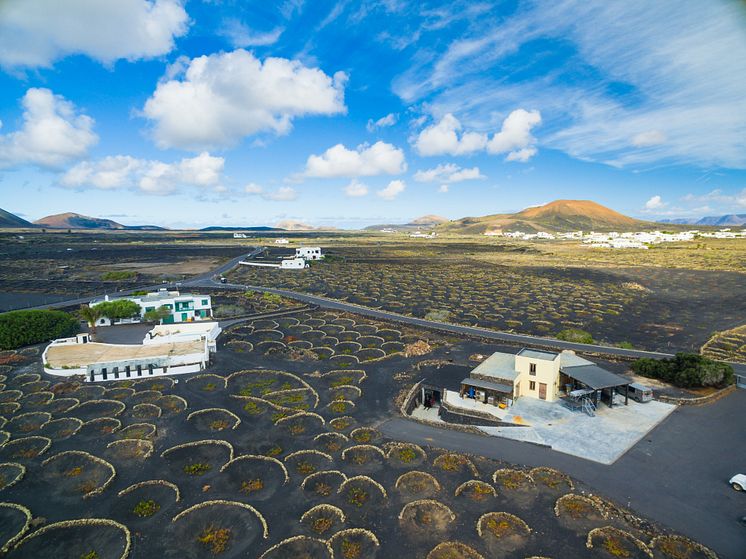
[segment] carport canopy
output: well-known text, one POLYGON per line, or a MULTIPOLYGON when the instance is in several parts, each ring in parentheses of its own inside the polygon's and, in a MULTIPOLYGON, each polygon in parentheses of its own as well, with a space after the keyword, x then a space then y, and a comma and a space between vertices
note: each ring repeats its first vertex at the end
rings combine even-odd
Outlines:
POLYGON ((500 393, 508 394, 512 396, 513 392, 513 386, 486 381, 481 379, 470 378, 466 378, 461 382, 462 386, 471 387, 487 390, 500 393))
POLYGON ((630 385, 632 381, 623 376, 612 373, 596 365, 580 365, 582 366, 566 367, 562 369, 562 373, 573 379, 594 390, 599 390, 616 387, 630 385))

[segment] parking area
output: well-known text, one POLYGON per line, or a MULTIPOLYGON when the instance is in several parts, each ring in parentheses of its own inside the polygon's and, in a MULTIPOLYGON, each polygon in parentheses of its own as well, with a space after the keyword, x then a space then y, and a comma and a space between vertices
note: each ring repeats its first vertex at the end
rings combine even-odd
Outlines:
POLYGON ((668 416, 676 407, 672 405, 656 401, 641 403, 630 400, 629 405, 615 405, 614 409, 602 404, 592 417, 581 411, 573 411, 556 402, 548 402, 531 398, 520 398, 504 416, 503 421, 514 423, 516 427, 480 427, 483 431, 491 435, 545 445, 557 451, 604 464, 612 464, 651 430, 668 416))

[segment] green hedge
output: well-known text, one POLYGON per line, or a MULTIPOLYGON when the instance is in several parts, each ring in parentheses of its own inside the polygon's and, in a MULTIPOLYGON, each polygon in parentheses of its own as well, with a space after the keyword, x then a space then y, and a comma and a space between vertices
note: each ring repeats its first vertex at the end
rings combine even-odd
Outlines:
POLYGON ((0 314, 0 349, 6 350, 48 341, 54 339, 72 336, 79 332, 79 322, 75 317, 65 312, 52 310, 22 310, 0 314))
POLYGON ((137 273, 133 271, 110 271, 102 274, 101 279, 104 281, 125 281, 132 280, 137 278, 137 273))
POLYGON ((141 312, 141 307, 133 301, 128 299, 119 299, 111 301, 106 301, 95 305, 95 309, 103 316, 112 320, 133 318, 139 316, 141 312))
POLYGON ((722 387, 734 383, 734 372, 732 366, 717 362, 697 354, 677 353, 674 358, 657 360, 648 358, 639 359, 632 364, 633 371, 639 375, 664 381, 683 388, 709 387, 709 386, 722 387))

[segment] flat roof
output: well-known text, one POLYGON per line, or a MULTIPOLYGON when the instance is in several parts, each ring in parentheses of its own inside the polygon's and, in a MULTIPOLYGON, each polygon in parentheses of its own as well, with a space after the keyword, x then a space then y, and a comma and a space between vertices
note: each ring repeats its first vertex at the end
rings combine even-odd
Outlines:
MULTIPOLYGON (((165 299, 196 298, 210 298, 210 295, 205 295, 189 293, 183 293, 176 291, 166 291, 162 292, 150 292, 146 295, 135 295, 109 296, 108 301, 123 300, 127 299, 130 300, 136 299, 145 302, 153 302, 165 299)), ((106 297, 98 297, 91 300, 91 303, 98 303, 106 301, 106 297)))
POLYGON ((561 367, 571 367, 589 365, 593 365, 594 363, 590 361, 579 356, 573 352, 569 351, 563 351, 560 355, 560 363, 561 367))
POLYGON ((191 341, 173 342, 159 344, 133 345, 106 344, 102 343, 68 344, 50 345, 47 351, 47 361, 52 368, 73 367, 83 367, 91 364, 174 356, 181 356, 204 352, 204 340, 192 340, 191 341))
POLYGON ((499 383, 495 383, 483 380, 468 377, 461 381, 461 384, 478 388, 485 389, 507 394, 513 394, 513 387, 509 385, 499 383))
POLYGON ((197 321, 197 322, 166 324, 157 325, 148 332, 154 337, 159 336, 166 336, 183 333, 184 334, 208 334, 218 323, 214 321, 197 321))
POLYGON ((514 381, 519 374, 515 369, 515 355, 509 353, 495 352, 472 370, 472 374, 477 374, 489 377, 514 381))
POLYGON ((563 373, 572 378, 595 390, 631 384, 631 380, 625 377, 610 372, 596 365, 581 365, 583 366, 566 367, 562 369, 563 373))
POLYGON ((525 349, 520 350, 517 355, 524 357, 554 361, 558 354, 559 353, 553 352, 545 351, 523 348, 525 349))

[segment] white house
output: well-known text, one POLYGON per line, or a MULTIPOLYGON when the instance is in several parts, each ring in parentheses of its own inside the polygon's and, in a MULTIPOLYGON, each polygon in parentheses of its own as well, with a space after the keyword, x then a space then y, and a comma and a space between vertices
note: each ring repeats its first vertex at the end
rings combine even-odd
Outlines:
POLYGON ((275 244, 289 244, 289 240, 285 238, 279 238, 274 241, 275 244))
POLYGON ((283 259, 280 265, 281 269, 301 269, 309 267, 304 258, 295 257, 297 258, 283 259))
MULTIPOLYGON (((90 302, 91 307, 110 301, 127 299, 134 302, 141 307, 140 318, 116 320, 115 324, 136 323, 141 321, 146 312, 166 306, 170 314, 162 322, 166 324, 189 322, 203 320, 208 320, 212 318, 211 296, 207 295, 189 294, 182 294, 178 291, 169 291, 165 289, 161 289, 155 292, 150 292, 145 295, 110 298, 107 294, 104 298, 96 299, 90 302)), ((108 326, 113 323, 108 317, 102 317, 96 322, 97 326, 108 326)))
POLYGON ((322 251, 320 247, 300 247, 295 249, 295 254, 296 258, 302 258, 306 260, 319 260, 324 258, 322 251))

